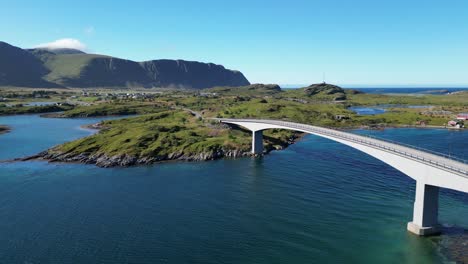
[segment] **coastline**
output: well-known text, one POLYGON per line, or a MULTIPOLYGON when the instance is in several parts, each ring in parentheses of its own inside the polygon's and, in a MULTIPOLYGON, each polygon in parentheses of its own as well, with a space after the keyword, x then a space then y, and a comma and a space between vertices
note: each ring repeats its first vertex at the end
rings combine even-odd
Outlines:
POLYGON ((51 149, 41 152, 35 155, 15 159, 12 161, 23 161, 40 160, 55 163, 71 163, 92 164, 102 168, 121 167, 128 167, 145 165, 149 165, 166 162, 175 162, 179 161, 190 162, 211 161, 225 158, 230 159, 235 159, 245 157, 257 157, 266 155, 275 150, 280 151, 295 143, 302 138, 302 135, 294 138, 278 148, 266 148, 263 155, 253 154, 248 150, 223 148, 209 152, 204 152, 192 154, 176 153, 171 153, 167 155, 150 157, 137 157, 125 154, 110 156, 103 154, 83 153, 77 154, 58 152, 51 149))

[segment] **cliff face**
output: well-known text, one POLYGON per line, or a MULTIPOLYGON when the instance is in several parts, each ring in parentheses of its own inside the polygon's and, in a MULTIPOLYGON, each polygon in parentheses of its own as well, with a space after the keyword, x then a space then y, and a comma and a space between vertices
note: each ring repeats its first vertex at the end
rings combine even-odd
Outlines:
POLYGON ((203 88, 208 88, 216 86, 242 86, 250 84, 241 72, 225 69, 222 65, 218 65, 210 63, 202 63, 193 61, 175 60, 153 60, 140 63, 142 66, 154 82, 156 86, 166 87, 187 88, 194 88, 198 89, 203 88))
POLYGON ((78 76, 62 80, 61 84, 65 86, 74 87, 151 87, 153 83, 144 70, 137 62, 109 57, 96 57, 89 60, 89 61, 80 71, 78 76))
POLYGON ((42 87, 66 87, 87 88, 98 87, 121 88, 132 87, 191 88, 198 89, 219 86, 238 86, 249 85, 248 81, 241 72, 227 69, 220 65, 192 61, 174 60, 155 60, 143 62, 139 62, 95 54, 87 54, 77 50, 66 49, 52 50, 36 49, 24 50, 0 41, 0 86, 42 87))

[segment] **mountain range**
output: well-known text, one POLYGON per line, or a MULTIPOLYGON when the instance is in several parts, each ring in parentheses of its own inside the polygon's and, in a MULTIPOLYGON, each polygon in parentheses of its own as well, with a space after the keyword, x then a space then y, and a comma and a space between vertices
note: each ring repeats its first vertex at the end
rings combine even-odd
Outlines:
POLYGON ((241 72, 227 69, 221 65, 193 61, 175 60, 155 60, 139 62, 108 56, 96 54, 88 54, 82 51, 73 49, 22 49, 0 41, 0 86, 48 88, 58 88, 62 87, 73 88, 95 88, 99 87, 116 88, 153 88, 151 87, 197 89, 221 86, 243 86, 251 84, 241 72))

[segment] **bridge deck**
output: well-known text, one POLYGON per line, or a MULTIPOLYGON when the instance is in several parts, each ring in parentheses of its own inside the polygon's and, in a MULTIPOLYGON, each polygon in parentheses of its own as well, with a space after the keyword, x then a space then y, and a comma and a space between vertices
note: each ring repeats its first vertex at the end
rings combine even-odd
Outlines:
POLYGON ((243 122, 272 125, 310 133, 322 135, 348 141, 382 150, 419 161, 441 169, 446 170, 468 178, 468 165, 466 161, 454 157, 450 157, 444 154, 431 152, 427 150, 418 149, 412 146, 407 146, 400 144, 383 140, 328 128, 284 121, 274 120, 248 119, 217 119, 223 122, 230 123, 243 122))

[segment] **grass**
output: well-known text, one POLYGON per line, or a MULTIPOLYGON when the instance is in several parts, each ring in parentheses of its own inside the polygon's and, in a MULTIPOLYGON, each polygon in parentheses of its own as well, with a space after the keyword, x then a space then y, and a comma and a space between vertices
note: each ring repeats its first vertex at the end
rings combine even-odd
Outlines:
POLYGON ((160 112, 160 111, 169 109, 168 107, 161 103, 132 102, 122 102, 116 101, 112 103, 103 103, 94 105, 86 106, 78 106, 71 110, 65 112, 60 116, 69 118, 78 117, 92 117, 107 116, 144 114, 160 112))
POLYGON ((53 82, 57 82, 61 83, 61 80, 65 78, 69 78, 71 79, 80 77, 82 73, 82 69, 88 65, 93 59, 98 58, 105 58, 108 56, 89 54, 64 54, 51 56, 45 59, 45 66, 52 70, 46 77, 46 79, 53 82))
POLYGON ((66 106, 68 105, 62 106, 53 105, 43 106, 19 106, 7 107, 4 105, 0 104, 0 115, 4 115, 25 114, 34 114, 45 113, 56 112, 65 111, 70 109, 74 107, 71 106, 66 106))

